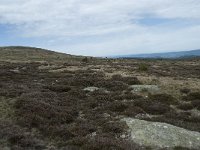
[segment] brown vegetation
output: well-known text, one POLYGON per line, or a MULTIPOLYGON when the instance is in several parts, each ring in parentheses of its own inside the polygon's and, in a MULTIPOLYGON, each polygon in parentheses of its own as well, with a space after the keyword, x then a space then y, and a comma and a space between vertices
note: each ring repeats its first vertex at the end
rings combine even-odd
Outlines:
MULTIPOLYGON (((6 148, 15 149, 70 149, 75 150, 81 149, 85 150, 89 149, 94 150, 132 150, 149 149, 129 141, 127 133, 127 125, 119 119, 123 117, 138 117, 136 118, 168 123, 194 131, 200 131, 200 117, 193 115, 191 110, 200 110, 200 93, 198 88, 200 76, 200 64, 199 60, 149 60, 115 59, 104 59, 73 57, 69 55, 65 56, 58 55, 60 60, 54 57, 53 52, 49 53, 43 52, 43 59, 38 55, 33 58, 30 54, 26 59, 17 58, 17 55, 11 57, 4 49, 3 53, 7 58, 19 61, 15 62, 9 62, 2 59, 0 63, 0 143, 0 149, 6 148), (139 92, 133 92, 129 85, 147 84, 151 84, 153 80, 155 84, 160 84, 163 89, 159 93, 139 92), (178 86, 168 87, 169 83, 161 84, 159 77, 172 79, 176 78, 188 88, 182 88, 182 85, 178 86), (85 91, 82 89, 93 86, 100 89, 93 91, 85 91), (150 81, 142 80, 141 76, 152 77, 157 78, 150 81), (176 95, 167 91, 175 90, 176 95), (149 115, 152 117, 140 117, 143 115, 149 115), (190 85, 191 79, 193 84, 190 85), (188 81, 186 85, 185 80, 188 81)), ((36 53, 36 51, 31 51, 31 53, 36 53)))

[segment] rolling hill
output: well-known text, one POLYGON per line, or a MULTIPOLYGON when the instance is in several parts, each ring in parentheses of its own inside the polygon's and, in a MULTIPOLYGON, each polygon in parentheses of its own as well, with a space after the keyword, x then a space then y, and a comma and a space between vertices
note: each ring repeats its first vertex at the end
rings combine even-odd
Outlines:
POLYGON ((0 47, 0 60, 7 61, 48 61, 59 62, 67 60, 71 60, 78 59, 82 58, 82 57, 70 55, 68 54, 56 52, 39 48, 30 47, 16 46, 11 46, 9 47, 0 47))

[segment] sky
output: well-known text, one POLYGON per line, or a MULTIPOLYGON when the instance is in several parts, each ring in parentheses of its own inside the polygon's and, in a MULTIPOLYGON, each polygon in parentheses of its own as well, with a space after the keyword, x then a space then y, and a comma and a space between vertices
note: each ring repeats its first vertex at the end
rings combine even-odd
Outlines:
POLYGON ((161 52, 180 51, 198 49, 200 48, 200 0, 115 0, 27 0, 0 0, 0 46, 30 46, 43 48, 66 53, 79 55, 100 56, 122 55, 148 53, 161 52))

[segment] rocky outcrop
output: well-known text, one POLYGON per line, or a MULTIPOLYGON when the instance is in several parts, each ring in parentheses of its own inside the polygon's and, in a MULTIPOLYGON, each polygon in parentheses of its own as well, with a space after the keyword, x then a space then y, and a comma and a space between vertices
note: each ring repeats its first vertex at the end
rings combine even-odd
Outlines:
POLYGON ((191 131, 165 123, 153 122, 136 119, 128 118, 122 119, 128 124, 130 135, 131 138, 134 142, 144 146, 149 146, 153 148, 154 149, 159 149, 163 148, 168 149, 172 149, 176 147, 182 147, 192 149, 200 149, 200 133, 198 132, 191 131))

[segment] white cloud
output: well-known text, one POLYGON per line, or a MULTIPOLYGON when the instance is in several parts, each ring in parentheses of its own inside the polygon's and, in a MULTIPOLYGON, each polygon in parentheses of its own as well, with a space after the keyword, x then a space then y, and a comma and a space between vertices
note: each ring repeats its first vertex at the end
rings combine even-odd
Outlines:
POLYGON ((200 39, 199 21, 200 17, 200 1, 194 0, 169 0, 165 1, 161 0, 111 0, 53 0, 14 0, 0 0, 0 24, 6 24, 15 25, 15 33, 19 36, 38 38, 45 38, 54 42, 41 43, 41 46, 58 49, 71 49, 71 53, 91 55, 100 55, 116 53, 138 53, 140 49, 146 52, 156 50, 175 50, 200 47, 200 44, 193 42, 200 39), (154 17, 173 20, 180 19, 184 22, 192 21, 198 23, 185 26, 180 25, 182 22, 169 24, 165 24, 150 26, 138 23, 141 18, 145 18, 154 17), (69 42, 67 41, 74 38, 75 42, 69 42), (81 42, 85 38, 89 39, 84 42, 81 42))

